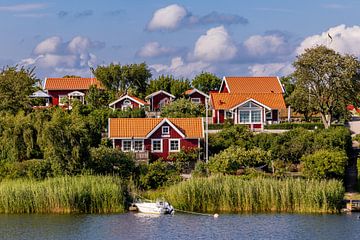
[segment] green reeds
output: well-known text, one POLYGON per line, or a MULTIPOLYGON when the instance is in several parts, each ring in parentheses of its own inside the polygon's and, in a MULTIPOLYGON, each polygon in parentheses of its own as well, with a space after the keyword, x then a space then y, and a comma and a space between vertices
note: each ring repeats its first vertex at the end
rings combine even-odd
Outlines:
POLYGON ((188 181, 177 184, 166 189, 163 193, 164 196, 176 209, 199 212, 230 212, 234 213, 245 212, 274 212, 319 213, 331 213, 339 211, 341 201, 343 200, 345 191, 341 181, 333 180, 310 180, 289 178, 285 179, 257 178, 248 180, 233 176, 219 176, 221 175, 207 178, 194 178, 188 181))
POLYGON ((43 181, 39 181, 27 179, 17 180, 5 180, 0 183, 0 213, 69 213, 73 212, 90 213, 100 213, 123 212, 125 209, 124 185, 120 179, 108 176, 79 176, 73 177, 66 176, 48 179, 43 181))

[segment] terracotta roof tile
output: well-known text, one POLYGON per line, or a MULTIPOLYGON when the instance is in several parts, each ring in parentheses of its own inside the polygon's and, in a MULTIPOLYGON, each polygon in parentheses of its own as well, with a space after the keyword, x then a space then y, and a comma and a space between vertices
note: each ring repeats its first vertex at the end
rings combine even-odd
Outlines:
POLYGON ((184 92, 185 95, 190 95, 193 91, 195 89, 190 89, 184 92))
MULTIPOLYGON (((109 138, 145 138, 147 134, 151 132, 164 118, 110 118, 109 123, 109 138)), ((184 134, 186 138, 203 138, 203 125, 202 118, 166 118, 174 125, 184 134)))
POLYGON ((245 93, 241 94, 221 93, 211 93, 211 103, 214 108, 218 110, 223 108, 224 110, 233 108, 249 99, 253 99, 273 109, 287 109, 284 100, 283 95, 279 93, 245 93))
POLYGON ((281 85, 277 77, 225 77, 227 84, 228 88, 229 86, 230 93, 283 93, 283 90, 281 85))
POLYGON ((101 83, 95 78, 47 78, 45 82, 45 86, 44 89, 49 90, 88 90, 91 85, 95 85, 99 88, 102 88, 101 83))
POLYGON ((141 103, 144 105, 149 105, 147 102, 137 97, 130 95, 128 95, 128 96, 141 103))

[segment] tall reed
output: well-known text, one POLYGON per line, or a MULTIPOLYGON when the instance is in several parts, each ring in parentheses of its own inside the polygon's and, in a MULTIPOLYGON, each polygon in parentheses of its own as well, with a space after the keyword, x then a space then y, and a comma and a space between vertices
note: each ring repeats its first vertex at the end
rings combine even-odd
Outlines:
POLYGON ((95 213, 124 212, 125 208, 124 185, 122 181, 118 178, 107 176, 79 176, 73 177, 65 176, 63 177, 53 178, 40 181, 26 179, 16 180, 5 180, 0 183, 0 213, 68 213, 72 212, 95 213))
POLYGON ((337 212, 343 199, 345 190, 341 181, 333 180, 311 180, 287 178, 282 180, 266 178, 256 178, 248 180, 233 176, 219 176, 221 175, 207 178, 194 178, 188 181, 177 184, 166 189, 162 194, 175 208, 183 210, 199 212, 231 212, 235 213, 242 212, 277 212, 318 213, 326 213, 337 212))

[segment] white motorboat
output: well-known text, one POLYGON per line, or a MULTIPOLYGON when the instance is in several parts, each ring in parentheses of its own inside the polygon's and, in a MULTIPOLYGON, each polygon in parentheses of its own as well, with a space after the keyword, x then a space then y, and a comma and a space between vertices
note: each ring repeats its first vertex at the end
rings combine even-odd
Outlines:
POLYGON ((143 213, 162 214, 174 214, 174 209, 168 202, 164 201, 159 201, 155 202, 138 202, 133 204, 138 208, 138 211, 143 213))

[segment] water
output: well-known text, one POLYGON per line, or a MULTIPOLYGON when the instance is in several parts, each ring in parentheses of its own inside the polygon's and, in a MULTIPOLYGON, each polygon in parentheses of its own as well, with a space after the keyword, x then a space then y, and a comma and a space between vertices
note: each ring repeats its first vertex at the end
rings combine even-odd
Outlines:
POLYGON ((102 239, 224 239, 274 239, 278 240, 289 239, 360 239, 360 223, 359 214, 327 215, 283 214, 221 215, 216 219, 211 217, 185 214, 176 214, 172 216, 162 216, 128 213, 124 214, 96 215, 50 215, 46 214, 40 215, 0 215, 0 239, 52 239, 56 240, 79 239, 93 240, 102 239))

